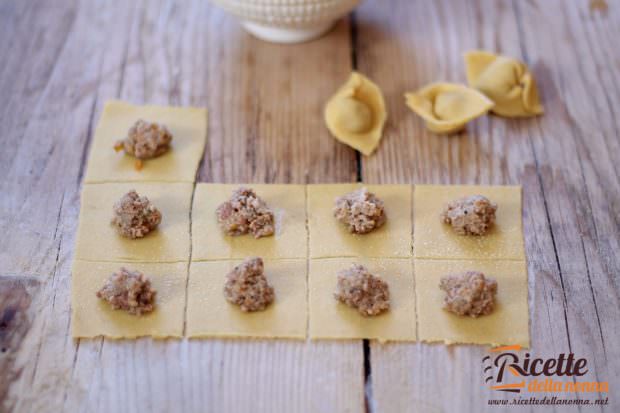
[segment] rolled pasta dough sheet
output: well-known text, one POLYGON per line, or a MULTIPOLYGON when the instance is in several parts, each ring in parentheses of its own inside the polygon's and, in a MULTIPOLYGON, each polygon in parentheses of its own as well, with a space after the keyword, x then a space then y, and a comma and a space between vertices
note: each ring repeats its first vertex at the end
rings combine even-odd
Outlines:
POLYGON ((416 341, 415 297, 413 284, 412 263, 410 259, 362 258, 327 258, 310 260, 309 271, 309 330, 311 339, 376 339, 381 342, 394 341, 416 341), (354 263, 363 265, 374 275, 380 276, 389 286, 391 310, 373 317, 365 317, 359 314, 357 310, 338 301, 333 297, 337 284, 337 275, 339 271, 348 268, 354 263))
POLYGON ((192 261, 235 259, 245 258, 250 255, 259 256, 265 259, 274 258, 305 258, 307 254, 307 238, 305 200, 305 185, 255 184, 197 184, 194 199, 192 218, 192 236, 193 244, 192 261), (254 189, 258 196, 262 198, 274 212, 276 226, 274 235, 257 239, 250 234, 235 236, 226 235, 219 226, 216 215, 216 210, 218 206, 230 198, 234 190, 242 186, 254 189))
POLYGON ((376 185, 354 184, 330 184, 326 185, 308 185, 308 221, 310 241, 310 258, 339 257, 374 257, 405 258, 411 256, 412 244, 412 229, 411 206, 412 189, 411 185, 376 185), (333 213, 335 198, 355 190, 364 187, 384 201, 387 220, 383 226, 367 234, 354 234, 349 232, 345 226, 334 218, 333 213))
POLYGON ((190 207, 193 184, 183 183, 139 183, 115 183, 83 185, 80 216, 76 245, 76 260, 104 261, 169 262, 188 261, 190 248, 189 221, 190 207), (156 229, 142 238, 132 239, 121 236, 110 222, 113 215, 113 206, 125 193, 134 188, 139 194, 147 197, 162 213, 162 221, 156 229))
POLYGON ((105 105, 93 138, 84 183, 146 181, 169 182, 194 182, 198 166, 203 154, 207 136, 207 110, 202 108, 156 106, 152 105, 142 106, 119 101, 108 101, 105 105), (135 158, 122 152, 116 152, 113 148, 116 141, 125 138, 130 127, 139 119, 162 124, 168 128, 173 136, 170 150, 161 156, 145 160, 142 170, 135 169, 135 158))
POLYGON ((71 322, 73 338, 91 338, 99 336, 116 339, 150 336, 156 338, 183 337, 185 296, 188 266, 187 262, 171 263, 88 262, 76 260, 73 265, 72 274, 72 315, 71 322), (134 316, 120 310, 113 310, 108 303, 96 297, 96 293, 104 284, 111 274, 117 271, 123 266, 131 270, 139 270, 151 279, 153 288, 157 291, 155 311, 141 316, 134 316))
POLYGON ((525 259, 524 242, 522 230, 521 186, 481 186, 465 185, 459 186, 441 185, 414 185, 414 257, 419 258, 458 259, 525 259), (485 196, 498 205, 496 213, 496 221, 489 233, 482 236, 459 235, 455 233, 451 226, 442 222, 440 216, 446 204, 455 199, 465 196, 479 194, 485 196))
POLYGON ((529 323, 527 271, 525 261, 467 260, 428 260, 416 259, 414 265, 418 322, 419 340, 431 342, 442 341, 447 344, 466 343, 497 345, 511 345, 518 344, 529 348, 529 323), (491 314, 474 318, 456 315, 443 309, 443 298, 445 293, 439 289, 440 278, 445 275, 464 272, 469 270, 481 271, 488 277, 495 279, 498 284, 495 309, 491 314))
POLYGON ((274 287, 275 299, 264 311, 244 312, 237 306, 226 301, 223 292, 227 274, 242 260, 192 262, 190 268, 190 277, 188 287, 187 316, 187 336, 191 338, 210 337, 252 337, 306 339, 307 311, 306 260, 285 260, 264 260, 265 275, 269 283, 274 287))

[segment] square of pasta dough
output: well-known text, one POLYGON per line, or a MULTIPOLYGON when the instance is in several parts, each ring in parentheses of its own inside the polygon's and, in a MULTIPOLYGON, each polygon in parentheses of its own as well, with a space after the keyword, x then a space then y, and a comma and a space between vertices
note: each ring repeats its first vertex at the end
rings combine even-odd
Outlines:
POLYGON ((305 203, 305 185, 251 184, 197 184, 194 199, 192 215, 192 260, 197 261, 245 258, 249 256, 259 256, 263 258, 305 258, 307 254, 307 237, 305 203), (273 211, 275 216, 275 235, 256 239, 250 234, 235 236, 226 235, 220 227, 217 221, 216 210, 218 206, 230 198, 234 190, 242 186, 254 189, 257 195, 262 198, 273 211))
POLYGON ((415 297, 413 284, 412 261, 407 259, 355 258, 327 258, 309 260, 309 334, 312 339, 376 339, 381 342, 392 341, 416 341, 415 297), (379 276, 388 283, 390 295, 390 310, 374 317, 363 317, 358 311, 335 299, 334 295, 337 285, 337 276, 340 271, 349 268, 353 263, 363 265, 374 275, 379 276))
POLYGON ((471 185, 455 186, 415 185, 414 190, 414 257, 419 258, 460 259, 525 259, 524 242, 522 230, 522 217, 521 186, 475 186, 471 185), (478 194, 485 196, 498 205, 496 213, 496 220, 489 233, 483 236, 460 235, 455 233, 451 226, 442 222, 440 215, 447 203, 460 197, 478 194))
POLYGON ((193 184, 185 183, 109 183, 105 184, 83 185, 79 225, 76 244, 76 259, 96 261, 176 262, 189 260, 190 242, 190 221, 189 216, 193 184), (132 239, 121 236, 111 222, 113 214, 113 205, 126 193, 134 188, 139 195, 147 197, 162 214, 162 221, 156 229, 142 238, 132 239))
POLYGON ((237 306, 226 301, 223 292, 227 274, 242 260, 192 262, 190 266, 190 277, 188 287, 187 316, 186 324, 188 337, 254 337, 277 338, 306 339, 307 311, 306 260, 264 260, 265 276, 274 289, 275 299, 264 311, 244 312, 237 306))
POLYGON ((119 101, 107 101, 94 135, 84 183, 146 181, 171 182, 194 182, 198 166, 203 154, 207 132, 207 110, 202 108, 167 107, 163 106, 141 106, 119 101), (126 137, 129 129, 139 119, 165 125, 173 136, 170 150, 161 156, 145 160, 142 170, 135 169, 135 158, 122 152, 116 152, 113 147, 116 141, 126 137))
POLYGON ((509 345, 518 344, 529 348, 529 322, 527 270, 525 261, 473 260, 428 260, 416 259, 414 264, 419 340, 433 342, 442 341, 447 344, 460 343, 467 343, 497 345, 509 345), (476 270, 497 281, 498 287, 495 309, 491 314, 475 318, 453 314, 443 309, 443 301, 445 294, 439 287, 441 276, 459 273, 469 270, 476 270))
POLYGON ((412 222, 411 213, 412 187, 408 185, 375 185, 353 184, 330 184, 326 185, 308 185, 308 218, 310 253, 310 258, 339 257, 382 257, 403 258, 411 256, 412 244, 412 222), (387 220, 381 227, 366 234, 353 234, 333 216, 334 203, 336 198, 353 191, 364 186, 384 202, 387 220))
POLYGON ((182 337, 184 325, 185 293, 188 269, 188 262, 170 263, 89 262, 76 260, 73 265, 72 274, 72 318, 71 320, 73 338, 90 338, 100 336, 117 339, 150 336, 157 338, 182 337), (121 310, 113 310, 109 303, 96 297, 96 293, 111 275, 122 267, 143 272, 151 280, 152 286, 157 292, 155 308, 153 312, 140 316, 131 315, 121 310))

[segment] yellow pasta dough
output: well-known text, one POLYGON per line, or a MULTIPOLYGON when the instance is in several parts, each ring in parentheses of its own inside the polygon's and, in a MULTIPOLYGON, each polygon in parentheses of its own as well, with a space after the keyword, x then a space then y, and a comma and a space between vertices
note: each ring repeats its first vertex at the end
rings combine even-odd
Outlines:
POLYGON ((467 76, 469 85, 479 90, 496 103, 492 110, 496 114, 507 117, 523 117, 539 115, 543 113, 543 107, 540 101, 535 79, 525 64, 519 60, 483 51, 471 51, 464 54, 467 76))
POLYGON ((73 265, 72 276, 72 316, 71 321, 73 338, 90 338, 100 336, 117 339, 150 336, 157 338, 176 337, 183 337, 185 297, 188 266, 187 262, 172 263, 89 262, 76 260, 73 265), (153 288, 157 291, 155 311, 141 316, 134 316, 120 310, 113 310, 108 303, 96 297, 96 292, 102 287, 109 276, 123 266, 129 269, 143 272, 151 281, 153 288))
POLYGON ((87 184, 83 186, 79 224, 76 245, 76 259, 98 261, 174 262, 188 260, 190 247, 189 221, 190 207, 193 184, 185 183, 135 183, 87 184), (139 194, 145 196, 161 211, 163 218, 159 226, 143 238, 133 239, 122 237, 110 222, 113 215, 113 205, 127 192, 134 188, 139 194))
POLYGON ((378 145, 382 135, 383 128, 387 115, 385 104, 381 91, 377 85, 361 74, 353 72, 347 81, 328 102, 325 108, 325 121, 330 132, 340 141, 360 151, 365 155, 370 155, 378 145))
POLYGON ((411 195, 412 189, 411 185, 374 185, 352 184, 329 184, 327 185, 308 185, 308 222, 310 238, 310 257, 314 258, 333 257, 350 257, 354 256, 369 257, 411 257, 412 242, 411 195), (372 232, 365 234, 357 234, 351 233, 333 216, 334 202, 336 198, 361 187, 365 187, 379 198, 384 201, 387 220, 385 224, 372 232))
POLYGON ((482 186, 464 185, 460 186, 416 185, 414 189, 414 257, 419 258, 460 259, 525 259, 521 214, 521 186, 482 186), (445 205, 451 201, 460 197, 479 194, 485 196, 498 205, 495 223, 488 233, 482 236, 464 235, 459 235, 455 233, 451 226, 443 223, 440 217, 445 205))
POLYGON ((239 307, 226 301, 223 292, 226 276, 240 261, 223 261, 191 262, 188 289, 187 314, 187 334, 190 338, 195 337, 258 337, 303 339, 306 337, 307 313, 306 260, 265 260, 265 275, 270 285, 274 286, 275 300, 265 310, 249 313, 242 312, 239 307))
POLYGON ((243 184, 198 184, 195 191, 192 215, 192 238, 193 242, 192 259, 196 261, 207 260, 242 258, 249 256, 259 256, 263 258, 305 258, 307 254, 307 239, 305 201, 305 185, 243 184), (219 226, 217 221, 216 210, 219 205, 229 199, 235 189, 241 186, 252 188, 267 204, 274 211, 276 228, 274 235, 255 239, 251 234, 232 236, 225 234, 219 226))
POLYGON ((471 261, 451 260, 416 260, 414 269, 418 320, 418 332, 420 341, 442 341, 448 344, 462 343, 488 344, 493 346, 518 344, 529 348, 529 324, 527 271, 525 261, 507 261, 475 260, 471 261), (476 318, 455 315, 443 309, 443 298, 445 293, 439 289, 441 276, 463 272, 469 270, 481 271, 488 277, 495 279, 498 284, 495 310, 490 314, 476 318))
POLYGON ((413 284, 412 263, 410 259, 331 258, 310 260, 309 271, 309 331, 311 339, 376 339, 381 342, 390 341, 416 341, 415 297, 413 284), (389 284, 391 310, 374 317, 364 317, 356 310, 334 299, 337 282, 337 275, 339 271, 349 267, 354 263, 363 265, 374 275, 379 276, 389 284))
POLYGON ((448 83, 433 83, 413 93, 405 94, 407 106, 424 119, 429 130, 438 133, 452 133, 463 129, 468 122, 487 113, 493 106, 493 102, 484 95, 476 90, 458 84, 448 83))
POLYGON ((207 109, 157 106, 140 106, 118 101, 109 101, 105 105, 102 115, 94 135, 84 182, 89 183, 142 181, 175 182, 194 182, 198 166, 203 154, 207 131, 207 109), (126 137, 130 127, 139 119, 163 124, 169 129, 173 136, 170 150, 161 156, 146 160, 141 171, 135 168, 135 158, 113 149, 115 142, 126 137))

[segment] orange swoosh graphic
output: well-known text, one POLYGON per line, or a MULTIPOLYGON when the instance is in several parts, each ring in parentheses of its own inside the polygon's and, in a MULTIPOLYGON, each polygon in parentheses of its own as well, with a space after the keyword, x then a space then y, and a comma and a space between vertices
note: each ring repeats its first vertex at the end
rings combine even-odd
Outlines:
POLYGON ((519 377, 521 376, 518 371, 517 371, 511 366, 508 367, 509 370, 514 376, 519 377))
POLYGON ((517 351, 521 350, 521 345, 512 345, 510 346, 504 346, 495 348, 490 350, 490 352, 512 351, 517 351))
POLYGON ((520 383, 512 383, 501 385, 491 386, 490 388, 494 390, 500 389, 515 388, 524 388, 525 386, 525 382, 523 381, 520 383))

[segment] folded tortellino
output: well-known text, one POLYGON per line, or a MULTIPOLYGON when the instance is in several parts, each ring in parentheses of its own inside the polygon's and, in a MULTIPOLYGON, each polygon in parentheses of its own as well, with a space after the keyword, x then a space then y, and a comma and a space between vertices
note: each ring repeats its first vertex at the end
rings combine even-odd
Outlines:
POLYGON ((382 131, 387 115, 384 99, 378 86, 361 74, 353 72, 345 84, 331 97, 326 106, 324 115, 327 126, 331 133, 340 141, 360 151, 365 155, 370 155, 377 146, 382 136, 382 131))
POLYGON ((459 84, 447 83, 433 83, 413 93, 405 93, 407 106, 426 121, 427 128, 436 133, 451 133, 456 132, 464 128, 466 123, 488 112, 493 106, 493 102, 484 95, 476 90, 459 84))
POLYGON ((466 66, 467 79, 470 86, 477 89, 489 97, 495 104, 492 112, 505 117, 525 117, 538 115, 543 113, 543 108, 539 96, 535 80, 528 68, 524 63, 516 59, 481 51, 471 51, 464 54, 466 66))

